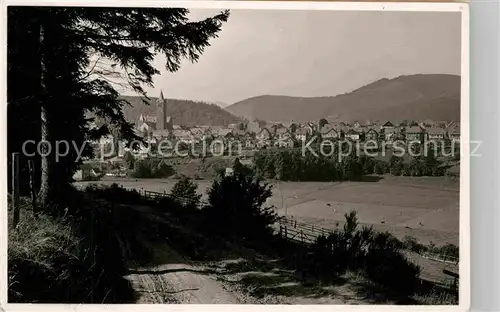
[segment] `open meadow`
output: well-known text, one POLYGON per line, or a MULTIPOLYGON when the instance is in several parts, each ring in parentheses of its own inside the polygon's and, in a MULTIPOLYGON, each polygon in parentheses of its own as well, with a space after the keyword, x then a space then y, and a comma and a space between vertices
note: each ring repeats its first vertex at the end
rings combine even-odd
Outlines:
MULTIPOLYGON (((445 177, 407 177, 386 175, 379 177, 372 176, 361 182, 284 182, 270 181, 274 185, 272 197, 268 200, 268 204, 275 206, 279 215, 324 228, 332 229, 343 226, 344 214, 353 210, 357 212, 360 224, 371 225, 378 230, 387 230, 402 240, 406 235, 414 237, 422 244, 434 243, 439 246, 449 243, 459 246, 459 185, 458 180, 445 177)), ((107 177, 97 182, 78 182, 77 185, 84 185, 94 183, 109 185, 116 183, 125 188, 158 192, 168 192, 178 180, 172 179, 145 179, 111 178, 107 177)), ((433 261, 411 253, 407 255, 422 268, 422 278, 439 282, 449 280, 442 274, 442 269, 457 270, 457 265, 433 261)), ((206 201, 206 192, 213 180, 198 180, 198 192, 203 194, 206 201)))
MULTIPOLYGON (((268 203, 275 206, 279 215, 283 215, 326 228, 335 228, 338 223, 340 227, 344 219, 344 213, 355 210, 358 214, 360 224, 373 225, 376 229, 389 231, 402 239, 406 234, 415 237, 422 243, 426 244, 433 243, 437 245, 448 243, 458 245, 459 227, 459 186, 458 181, 443 177, 396 177, 387 175, 379 178, 375 177, 368 182, 270 182, 274 185, 273 194, 268 203)), ((128 189, 134 189, 168 193, 177 180, 172 179, 143 179, 107 178, 97 182, 77 182, 78 186, 94 183, 110 185, 116 183, 128 189)), ((212 184, 212 180, 198 180, 198 192, 205 195, 206 191, 212 184)))

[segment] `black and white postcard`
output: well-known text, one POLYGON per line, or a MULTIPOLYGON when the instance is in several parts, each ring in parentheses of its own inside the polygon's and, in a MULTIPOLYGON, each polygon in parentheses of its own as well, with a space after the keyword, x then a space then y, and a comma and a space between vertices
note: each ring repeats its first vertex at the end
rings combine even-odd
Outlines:
POLYGON ((294 305, 314 309, 331 309, 330 305, 377 305, 379 310, 392 305, 469 307, 469 157, 479 142, 469 142, 468 5, 461 3, 409 3, 221 1, 148 1, 133 3, 107 0, 101 3, 5 1, 3 5, 2 92, 5 111, 2 115, 2 173, 2 260, 2 305, 13 311, 33 303, 65 304, 46 306, 51 311, 70 308, 69 304, 100 304, 77 309, 137 309, 116 304, 145 304, 144 309, 167 304, 180 309, 223 309, 258 308, 270 305, 294 305))

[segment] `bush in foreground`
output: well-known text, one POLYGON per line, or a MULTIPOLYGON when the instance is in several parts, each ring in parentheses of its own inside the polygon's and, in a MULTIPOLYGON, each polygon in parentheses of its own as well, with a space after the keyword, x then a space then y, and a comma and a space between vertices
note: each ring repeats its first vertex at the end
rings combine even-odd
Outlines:
POLYGON ((200 202, 201 196, 197 191, 198 185, 192 181, 189 177, 185 176, 181 176, 179 180, 175 184, 170 192, 170 196, 175 200, 181 201, 183 205, 190 208, 196 208, 200 202))
POLYGON ((79 241, 75 235, 69 222, 62 220, 57 221, 43 214, 36 219, 31 210, 21 210, 21 219, 16 229, 9 228, 8 261, 8 274, 9 282, 8 286, 9 302, 51 302, 64 301, 62 297, 67 297, 67 293, 70 288, 83 295, 88 291, 80 279, 68 278, 73 274, 77 272, 77 268, 85 269, 85 263, 78 253, 79 241))
POLYGON ((392 291, 406 295, 413 294, 416 288, 420 272, 420 268, 407 260, 401 251, 402 245, 396 238, 387 232, 375 232, 372 227, 364 227, 358 229, 357 215, 354 211, 345 215, 346 223, 343 229, 337 229, 327 236, 320 236, 309 249, 314 261, 310 261, 311 267, 307 269, 319 276, 333 277, 341 275, 348 271, 361 271, 371 280, 392 291))
POLYGON ((374 281, 387 288, 393 292, 404 295, 409 295, 414 293, 418 285, 420 271, 420 267, 407 260, 405 256, 401 251, 402 246, 397 239, 387 232, 377 233, 369 243, 367 251, 365 255, 365 263, 363 269, 369 278, 374 281))
POLYGON ((9 229, 9 302, 74 303, 132 303, 136 299, 128 281, 123 278, 127 273, 127 261, 147 261, 151 254, 144 244, 146 240, 154 239, 157 232, 151 222, 142 222, 141 212, 120 207, 120 213, 116 213, 117 207, 105 200, 98 199, 99 191, 95 190, 90 198, 87 193, 76 192, 72 195, 74 200, 62 218, 41 214, 35 217, 29 209, 21 211, 21 221, 16 229, 9 229))
POLYGON ((264 206, 266 201, 271 195, 271 185, 265 183, 253 172, 236 172, 232 175, 228 176, 221 175, 217 181, 216 179, 208 191, 209 203, 202 211, 204 215, 204 229, 213 234, 235 240, 250 240, 255 241, 264 239, 273 233, 272 225, 276 222, 277 218, 276 213, 272 207, 264 206))
POLYGON ((455 260, 459 258, 459 247, 455 245, 448 243, 442 246, 437 247, 433 244, 425 245, 420 243, 413 237, 409 236, 405 236, 402 242, 404 249, 420 254, 428 253, 445 260, 455 260))

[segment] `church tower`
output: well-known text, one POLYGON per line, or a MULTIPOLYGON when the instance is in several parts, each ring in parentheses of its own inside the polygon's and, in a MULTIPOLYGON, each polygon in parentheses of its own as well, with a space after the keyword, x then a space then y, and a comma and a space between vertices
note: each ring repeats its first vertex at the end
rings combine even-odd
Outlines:
POLYGON ((161 90, 160 97, 157 101, 156 106, 157 104, 157 118, 156 129, 159 130, 165 130, 169 128, 168 125, 167 105, 167 101, 165 99, 163 95, 163 92, 161 90))

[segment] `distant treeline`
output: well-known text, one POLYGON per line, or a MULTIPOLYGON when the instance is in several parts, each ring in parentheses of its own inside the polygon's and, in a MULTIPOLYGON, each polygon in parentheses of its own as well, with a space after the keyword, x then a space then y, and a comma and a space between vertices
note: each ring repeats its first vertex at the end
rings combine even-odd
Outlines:
POLYGON ((262 150, 255 153, 254 158, 254 163, 256 171, 266 178, 288 181, 351 181, 360 180, 364 175, 371 174, 384 174, 388 173, 399 176, 443 176, 446 171, 446 167, 441 164, 432 154, 427 156, 415 157, 409 162, 405 162, 402 157, 394 156, 388 161, 380 160, 369 156, 363 155, 357 156, 353 154, 346 156, 339 157, 338 152, 330 153, 327 157, 324 154, 308 152, 303 153, 301 149, 275 149, 273 150, 262 150))

